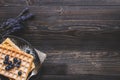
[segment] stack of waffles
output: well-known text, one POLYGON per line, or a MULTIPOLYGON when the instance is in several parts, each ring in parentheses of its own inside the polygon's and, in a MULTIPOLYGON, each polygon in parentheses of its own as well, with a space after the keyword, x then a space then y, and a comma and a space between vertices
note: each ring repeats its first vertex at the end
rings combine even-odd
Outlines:
POLYGON ((34 62, 33 63, 34 58, 31 54, 27 54, 27 53, 23 51, 10 40, 10 38, 8 38, 0 44, 0 74, 4 76, 9 78, 11 80, 26 80, 29 74, 35 67, 34 62))

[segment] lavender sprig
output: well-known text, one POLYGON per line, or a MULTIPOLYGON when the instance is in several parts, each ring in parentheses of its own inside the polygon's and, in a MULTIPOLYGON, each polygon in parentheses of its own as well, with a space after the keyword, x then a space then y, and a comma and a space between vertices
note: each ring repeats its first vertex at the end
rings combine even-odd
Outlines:
POLYGON ((8 19, 0 25, 0 34, 2 34, 2 36, 11 34, 12 33, 16 32, 24 28, 23 23, 25 21, 33 17, 33 14, 32 14, 28 12, 29 10, 30 9, 26 8, 15 18, 12 18, 8 19))

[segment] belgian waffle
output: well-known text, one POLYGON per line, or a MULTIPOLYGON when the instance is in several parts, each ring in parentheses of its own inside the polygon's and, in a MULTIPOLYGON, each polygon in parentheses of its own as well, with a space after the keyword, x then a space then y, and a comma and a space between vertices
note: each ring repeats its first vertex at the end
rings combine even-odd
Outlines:
MULTIPOLYGON (((13 48, 21 51, 21 49, 17 46, 13 43, 15 42, 12 42, 10 38, 8 38, 2 42, 2 45, 6 46, 11 47, 13 48)), ((35 66, 34 62, 32 62, 32 67, 31 65, 30 73, 35 67, 35 66)))
POLYGON ((8 38, 4 40, 1 44, 5 46, 8 46, 14 48, 18 50, 20 50, 20 48, 13 43, 10 38, 8 38))
POLYGON ((33 57, 33 56, 22 51, 14 49, 14 48, 2 45, 0 45, 0 74, 9 78, 16 80, 26 80, 28 75, 30 71, 31 66, 34 58, 33 57), (15 57, 21 60, 21 64, 19 68, 16 68, 16 67, 10 70, 9 71, 5 70, 5 66, 7 65, 3 64, 4 60, 4 59, 6 55, 9 55, 11 61, 14 59, 12 58, 16 58, 15 57), (22 71, 22 75, 20 76, 18 75, 18 71, 21 70, 22 71))

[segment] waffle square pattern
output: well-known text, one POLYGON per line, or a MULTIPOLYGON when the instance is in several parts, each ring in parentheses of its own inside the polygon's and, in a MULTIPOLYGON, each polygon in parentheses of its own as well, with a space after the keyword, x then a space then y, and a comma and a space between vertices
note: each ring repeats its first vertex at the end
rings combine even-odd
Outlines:
POLYGON ((0 44, 0 74, 14 80, 26 80, 31 68, 33 60, 34 59, 33 56, 22 51, 14 49, 14 48, 3 45, 0 44), (15 60, 16 59, 21 62, 20 63, 17 67, 16 65, 17 61, 16 63, 15 60), (7 63, 6 61, 7 59, 7 63), (11 66, 13 67, 10 67, 11 66))

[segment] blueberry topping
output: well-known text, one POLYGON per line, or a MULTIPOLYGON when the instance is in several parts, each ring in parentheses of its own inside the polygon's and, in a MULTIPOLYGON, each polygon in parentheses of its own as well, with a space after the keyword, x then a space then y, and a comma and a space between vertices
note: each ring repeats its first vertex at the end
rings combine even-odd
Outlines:
MULTIPOLYGON (((15 67, 19 68, 21 64, 21 60, 16 58, 16 56, 13 60, 13 62, 11 61, 9 61, 9 55, 7 55, 6 54, 5 59, 3 62, 4 64, 8 64, 7 65, 5 68, 6 72, 7 71, 14 68, 15 67)), ((19 74, 20 75, 23 73, 20 71, 19 74)))
POLYGON ((5 64, 6 64, 10 63, 7 61, 2 62, 5 64))
POLYGON ((30 54, 30 50, 26 50, 26 53, 30 54))
POLYGON ((21 76, 22 75, 22 71, 21 70, 18 72, 18 76, 21 76))
POLYGON ((19 60, 15 57, 13 60, 14 63, 17 63, 18 61, 19 60))
POLYGON ((12 64, 8 66, 10 67, 8 68, 13 69, 14 67, 14 65, 12 64))
POLYGON ((6 66, 5 69, 6 71, 10 70, 10 66, 6 66))
POLYGON ((6 55, 5 57, 5 61, 9 61, 9 55, 6 55))

